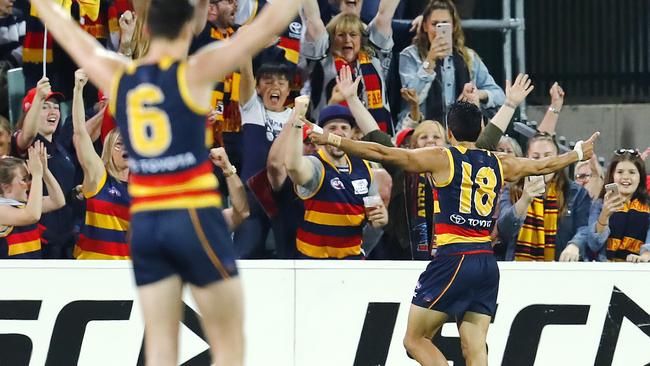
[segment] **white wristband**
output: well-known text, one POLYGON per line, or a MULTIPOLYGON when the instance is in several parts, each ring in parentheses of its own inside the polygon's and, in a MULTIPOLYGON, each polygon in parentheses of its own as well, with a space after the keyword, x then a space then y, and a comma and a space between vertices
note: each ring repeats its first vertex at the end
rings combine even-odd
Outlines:
POLYGON ((583 141, 581 140, 577 142, 576 143, 573 150, 578 153, 578 160, 581 161, 583 160, 584 155, 582 149, 582 147, 583 141))
POLYGON ((324 130, 319 126, 314 124, 310 127, 312 127, 312 132, 319 134, 324 134, 324 130))

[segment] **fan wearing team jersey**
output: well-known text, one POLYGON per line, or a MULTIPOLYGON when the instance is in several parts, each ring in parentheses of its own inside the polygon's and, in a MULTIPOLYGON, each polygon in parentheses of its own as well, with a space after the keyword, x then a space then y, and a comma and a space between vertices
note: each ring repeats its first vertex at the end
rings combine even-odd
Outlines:
MULTIPOLYGON (((303 201, 305 212, 296 234, 296 247, 302 258, 320 258, 359 259, 366 255, 362 252, 362 232, 366 222, 375 228, 382 228, 388 221, 388 213, 382 201, 371 208, 364 210, 365 197, 378 196, 378 188, 368 161, 350 155, 334 146, 322 146, 313 156, 303 156, 303 127, 305 123, 302 119, 294 119, 287 137, 285 164, 288 176, 295 186, 296 195, 303 201)), ((325 107, 321 113, 318 126, 328 133, 340 137, 350 138, 356 122, 349 109, 339 105, 325 107)), ((297 104, 296 108, 299 112, 301 107, 297 104)))

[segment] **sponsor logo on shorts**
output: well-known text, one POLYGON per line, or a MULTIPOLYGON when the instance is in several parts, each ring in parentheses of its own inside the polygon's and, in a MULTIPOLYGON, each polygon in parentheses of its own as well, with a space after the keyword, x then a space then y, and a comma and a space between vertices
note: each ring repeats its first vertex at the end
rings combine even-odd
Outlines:
POLYGON ((298 22, 292 22, 289 26, 289 32, 291 37, 294 38, 300 38, 302 29, 302 24, 298 22))

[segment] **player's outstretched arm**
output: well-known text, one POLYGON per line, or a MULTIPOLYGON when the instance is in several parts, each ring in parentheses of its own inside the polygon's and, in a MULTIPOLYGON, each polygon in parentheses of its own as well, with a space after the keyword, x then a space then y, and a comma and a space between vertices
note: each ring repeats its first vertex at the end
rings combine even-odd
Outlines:
POLYGON ((593 155, 593 149, 595 141, 599 135, 599 132, 595 132, 588 140, 579 142, 573 151, 557 156, 536 160, 524 158, 518 158, 503 154, 499 154, 503 169, 504 179, 510 182, 515 182, 526 176, 537 175, 545 175, 559 170, 575 162, 587 160, 593 155))
POLYGON ((199 51, 189 58, 187 72, 188 81, 190 85, 209 85, 210 87, 226 75, 238 68, 243 59, 250 58, 276 39, 277 35, 281 34, 295 17, 302 2, 301 0, 276 0, 264 7, 264 8, 251 24, 241 28, 230 38, 226 40, 212 43, 203 47, 199 51))
POLYGON ((337 147, 349 154, 360 157, 367 160, 396 166, 410 172, 416 173, 429 172, 434 173, 434 178, 438 175, 446 177, 449 170, 449 159, 445 148, 435 147, 415 149, 410 149, 390 148, 376 143, 355 141, 326 132, 323 134, 311 133, 310 137, 314 143, 322 145, 326 144, 337 147))
POLYGON ((95 86, 105 91, 110 90, 112 79, 116 72, 125 65, 128 60, 114 52, 108 51, 102 47, 100 43, 89 34, 82 30, 78 24, 72 19, 71 15, 63 11, 61 6, 51 0, 30 0, 36 9, 39 17, 56 40, 80 67, 84 69, 95 86))

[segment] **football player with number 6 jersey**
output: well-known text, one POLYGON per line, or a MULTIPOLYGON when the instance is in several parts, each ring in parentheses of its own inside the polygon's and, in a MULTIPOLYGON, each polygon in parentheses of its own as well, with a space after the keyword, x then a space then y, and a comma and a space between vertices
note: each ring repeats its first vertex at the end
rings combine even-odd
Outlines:
POLYGON ((243 298, 230 236, 220 210, 221 202, 205 142, 205 119, 209 110, 212 91, 217 82, 236 69, 242 59, 249 58, 276 38, 296 16, 301 0, 277 0, 265 8, 248 27, 227 40, 207 45, 187 58, 194 24, 205 24, 209 0, 150 0, 144 30, 150 37, 149 51, 135 63, 115 53, 107 51, 52 0, 32 0, 37 12, 58 43, 86 72, 91 82, 101 90, 111 90, 110 106, 128 151, 130 172, 129 193, 132 198, 130 240, 135 277, 145 322, 145 360, 147 365, 177 365, 179 324, 182 316, 181 299, 183 284, 188 282, 199 309, 208 341, 213 351, 212 362, 218 365, 243 366, 243 298))

